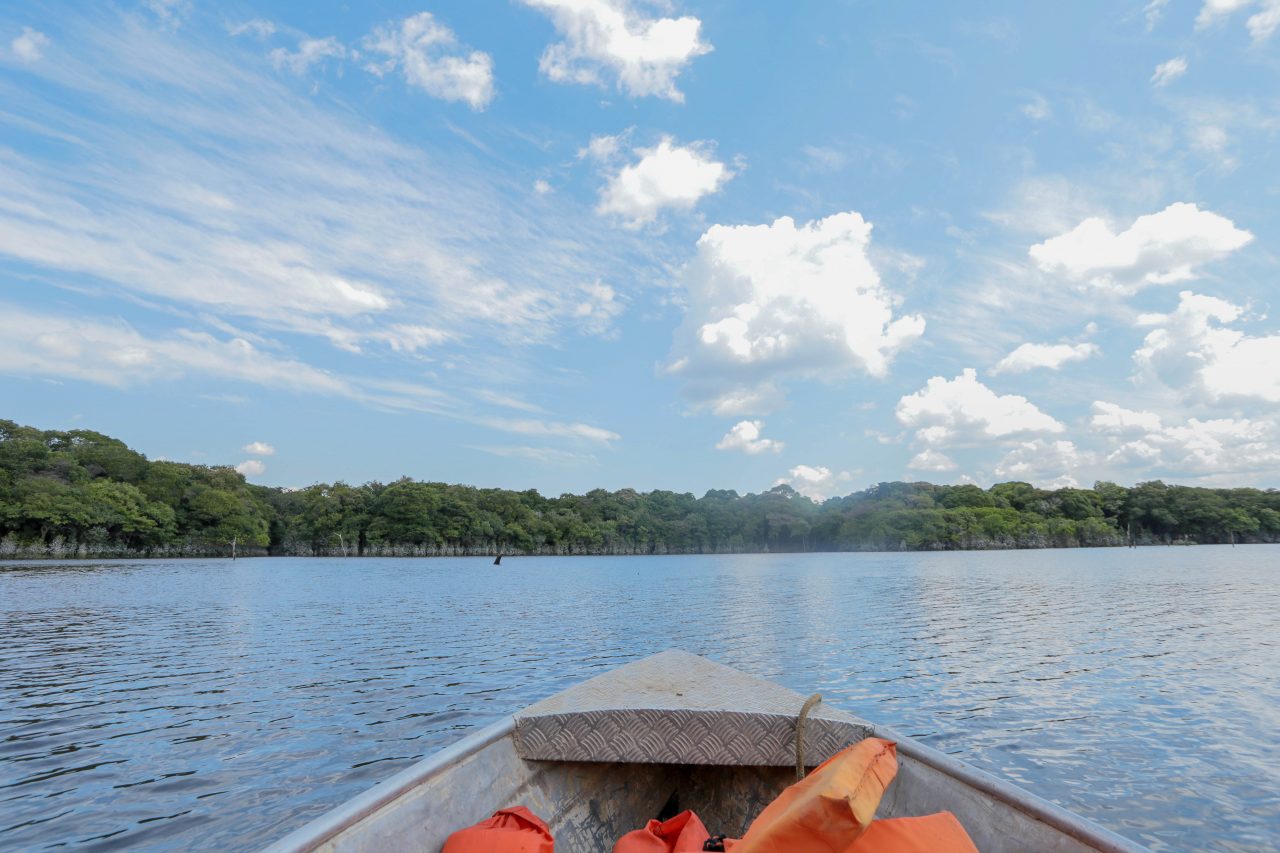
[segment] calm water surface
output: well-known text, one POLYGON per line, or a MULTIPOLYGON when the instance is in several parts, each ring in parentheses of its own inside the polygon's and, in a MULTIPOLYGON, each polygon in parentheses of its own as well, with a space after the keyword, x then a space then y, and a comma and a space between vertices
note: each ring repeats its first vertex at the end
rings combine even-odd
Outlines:
POLYGON ((913 735, 1159 850, 1269 850, 1280 846, 1280 547, 1198 548, 931 554, 600 558, 510 558, 498 569, 482 559, 197 561, 0 565, 0 849, 254 849, 473 729, 602 670, 674 645, 777 681, 913 735))

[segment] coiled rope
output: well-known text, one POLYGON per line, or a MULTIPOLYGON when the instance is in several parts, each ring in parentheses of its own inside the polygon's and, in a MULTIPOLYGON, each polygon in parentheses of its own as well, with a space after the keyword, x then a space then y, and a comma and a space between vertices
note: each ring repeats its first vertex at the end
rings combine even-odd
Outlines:
POLYGON ((796 739, 795 743, 796 757, 796 777, 799 781, 805 777, 804 746, 804 735, 808 715, 814 706, 822 701, 821 695, 815 693, 805 701, 799 713, 796 724, 796 739))

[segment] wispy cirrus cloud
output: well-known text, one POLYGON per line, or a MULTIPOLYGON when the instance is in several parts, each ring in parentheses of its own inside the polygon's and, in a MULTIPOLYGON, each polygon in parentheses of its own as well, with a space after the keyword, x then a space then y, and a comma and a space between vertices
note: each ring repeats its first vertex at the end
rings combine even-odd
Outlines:
MULTIPOLYGON (((628 298, 603 275, 648 264, 649 250, 599 221, 591 207, 567 197, 532 198, 524 182, 496 173, 463 148, 414 144, 392 137, 346 106, 296 89, 296 81, 275 71, 256 43, 230 37, 226 24, 202 26, 196 11, 178 27, 159 27, 146 16, 114 12, 69 19, 48 40, 76 46, 56 63, 31 62, 22 71, 40 77, 40 89, 0 82, 7 104, 0 121, 41 144, 15 145, 0 152, 0 269, 43 287, 83 294, 111 317, 110 299, 128 306, 132 325, 40 310, 39 324, 13 327, 0 367, 5 373, 62 377, 123 387, 199 376, 346 398, 381 409, 438 413, 499 431, 529 434, 530 425, 489 417, 484 400, 393 380, 444 346, 451 347, 450 372, 431 380, 476 390, 475 365, 489 376, 519 375, 526 350, 571 335, 607 335, 628 298), (331 357, 313 358, 327 343, 338 349, 331 357), (93 103, 94 109, 62 109, 63 103, 93 103)), ((567 441, 599 441, 617 434, 548 415, 539 434, 567 441)), ((269 27, 255 25, 241 34, 270 36, 269 27)))
POLYGON ((246 54, 212 46, 191 33, 158 32, 126 14, 75 31, 76 54, 54 66, 33 66, 46 83, 70 98, 94 99, 103 109, 72 114, 24 91, 11 90, 7 116, 67 144, 63 147, 6 151, 0 158, 0 256, 60 276, 195 309, 252 319, 265 327, 323 337, 349 349, 387 337, 382 316, 394 310, 398 323, 446 328, 459 340, 480 328, 518 343, 545 340, 585 322, 599 329, 599 316, 582 318, 579 307, 599 291, 600 269, 626 250, 616 235, 581 227, 573 210, 555 219, 527 207, 527 194, 458 158, 433 156, 385 135, 347 112, 299 95, 246 54))
POLYGON ((278 68, 285 68, 297 75, 308 73, 314 66, 322 64, 329 59, 344 59, 348 54, 347 48, 334 37, 304 38, 300 40, 296 49, 292 51, 285 48, 275 48, 269 54, 270 61, 278 68))
POLYGON ((1158 88, 1166 86, 1184 75, 1188 69, 1186 57, 1178 56, 1157 65, 1151 78, 1152 85, 1158 88))

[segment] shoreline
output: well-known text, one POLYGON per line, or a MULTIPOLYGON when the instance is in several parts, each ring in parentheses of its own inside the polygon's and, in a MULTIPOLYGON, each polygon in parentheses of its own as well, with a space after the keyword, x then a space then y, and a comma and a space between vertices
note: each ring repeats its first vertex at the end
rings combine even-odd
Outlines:
MULTIPOLYGON (((681 550, 676 549, 573 551, 542 550, 526 552, 501 551, 503 558, 557 557, 654 557, 677 556, 789 556, 808 554, 861 554, 1002 552, 1059 550, 1176 548, 1193 546, 1218 547, 1280 544, 1275 542, 1255 541, 1230 543, 1174 541, 1170 542, 1139 542, 1131 544, 1047 545, 991 545, 966 547, 896 548, 845 548, 794 550, 681 550)), ((498 557, 499 551, 479 549, 429 549, 398 548, 360 554, 322 553, 269 553, 264 550, 246 554, 242 548, 234 559, 228 549, 171 553, 125 552, 114 550, 93 553, 78 549, 75 553, 15 552, 0 554, 0 563, 93 561, 112 560, 142 561, 268 559, 324 559, 328 560, 391 559, 484 559, 498 557)))

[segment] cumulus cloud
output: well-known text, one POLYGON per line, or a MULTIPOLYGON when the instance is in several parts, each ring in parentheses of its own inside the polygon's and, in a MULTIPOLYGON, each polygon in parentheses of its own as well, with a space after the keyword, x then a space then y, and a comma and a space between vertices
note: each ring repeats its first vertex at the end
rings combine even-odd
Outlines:
POLYGON ((23 27, 22 33, 13 39, 10 43, 11 52, 20 62, 33 63, 41 59, 45 50, 51 43, 49 38, 43 33, 28 27, 23 27))
POLYGON ((1223 299, 1182 291, 1177 309, 1168 314, 1150 314, 1139 317, 1139 325, 1152 328, 1133 357, 1140 368, 1167 385, 1210 400, 1251 400, 1280 404, 1280 335, 1252 336, 1224 325, 1239 320, 1244 313, 1242 308, 1223 299))
POLYGON ((262 461, 255 459, 249 459, 240 463, 235 466, 235 470, 245 477, 254 477, 261 476, 266 470, 266 466, 262 461))
POLYGON ((1163 87, 1184 75, 1188 68, 1188 64, 1185 57, 1179 56, 1157 65, 1151 79, 1151 83, 1157 87, 1163 87))
POLYGON ((1240 474, 1252 477, 1280 468, 1280 427, 1274 418, 1226 418, 1203 420, 1193 417, 1174 425, 1165 425, 1154 415, 1145 412, 1141 424, 1127 424, 1124 435, 1116 435, 1106 461, 1121 468, 1142 472, 1157 470, 1166 475, 1197 477, 1237 485, 1240 474))
POLYGON ((912 470, 932 472, 942 472, 955 470, 959 467, 954 461, 940 451, 929 449, 925 449, 915 455, 907 464, 907 468, 912 470))
POLYGON ((758 420, 743 420, 733 426, 729 431, 715 446, 717 450, 737 450, 753 456, 767 451, 780 452, 784 446, 783 442, 761 437, 765 422, 758 420))
POLYGON ((246 444, 242 449, 242 451, 252 456, 270 456, 275 454, 276 450, 273 446, 268 443, 260 441, 256 441, 246 444))
POLYGON ((788 475, 775 481, 774 485, 789 485, 797 492, 816 501, 823 501, 833 496, 842 485, 852 479, 852 475, 845 471, 834 473, 829 468, 822 466, 797 465, 789 470, 788 475))
POLYGON ((920 315, 893 316, 901 300, 883 284, 868 255, 872 225, 851 211, 800 225, 785 216, 767 225, 743 226, 714 225, 699 238, 696 257, 683 271, 689 307, 676 339, 668 372, 686 377, 689 396, 723 414, 757 414, 778 406, 782 395, 780 382, 789 377, 829 377, 853 371, 884 377, 895 354, 922 335, 926 323, 920 315))
POLYGON ((1072 473, 1092 461, 1091 454, 1083 453, 1069 440, 1054 440, 1037 439, 1020 443, 1006 454, 995 467, 994 472, 997 478, 1027 481, 1040 488, 1051 489, 1078 487, 1079 483, 1072 473))
POLYGON ((931 378, 919 392, 901 397, 896 409, 897 420, 905 426, 916 430, 917 441, 933 447, 1036 433, 1061 433, 1065 427, 1020 395, 999 395, 979 381, 975 370, 968 368, 952 381, 940 376, 931 378))
MULTIPOLYGON (((734 175, 725 164, 716 160, 711 143, 696 142, 686 146, 679 145, 671 136, 664 136, 655 147, 637 148, 632 152, 638 159, 619 168, 606 167, 606 183, 601 192, 598 213, 620 217, 629 226, 636 227, 653 221, 664 208, 690 209, 703 197, 719 190, 734 175)), ((622 136, 593 138, 581 154, 607 162, 617 162, 622 136)))
POLYGON ((701 21, 693 16, 649 18, 637 11, 629 0, 523 0, 526 4, 549 15, 563 40, 549 45, 541 56, 539 65, 541 72, 553 81, 598 85, 604 85, 609 77, 615 78, 617 87, 632 97, 655 96, 682 103, 684 95, 676 88, 676 78, 693 59, 713 50, 700 36, 701 21))
POLYGON ((1106 401, 1095 401, 1092 405, 1092 415, 1090 423, 1093 429, 1100 432, 1115 434, 1138 432, 1149 432, 1158 430, 1162 427, 1160 415, 1152 412, 1132 410, 1106 401))
POLYGON ((306 74, 314 65, 323 63, 326 59, 344 59, 347 55, 347 50, 334 36, 323 38, 306 38, 301 40, 296 51, 290 51, 284 48, 276 48, 268 54, 270 61, 278 68, 286 68, 296 75, 306 74))
POLYGON ((378 28, 363 41, 363 48, 369 53, 383 56, 384 60, 367 63, 366 69, 380 77, 399 68, 407 84, 419 88, 431 96, 450 101, 464 101, 475 110, 483 109, 494 97, 493 62, 489 54, 461 46, 452 30, 440 22, 429 12, 420 12, 399 22, 378 28))
POLYGON ((1226 256, 1248 244, 1254 238, 1250 232, 1237 228, 1231 220, 1188 203, 1175 203, 1157 213, 1138 217, 1130 227, 1116 234, 1102 218, 1093 217, 1085 220, 1069 232, 1032 246, 1028 254, 1041 271, 1076 282, 1119 293, 1132 293, 1146 286, 1173 283, 1195 278, 1197 267, 1226 256))
POLYGON ((1039 368, 1057 370, 1068 363, 1085 360, 1100 353, 1100 349, 1094 344, 1088 342, 1075 344, 1049 344, 1023 343, 998 362, 992 373, 1022 373, 1039 368))

